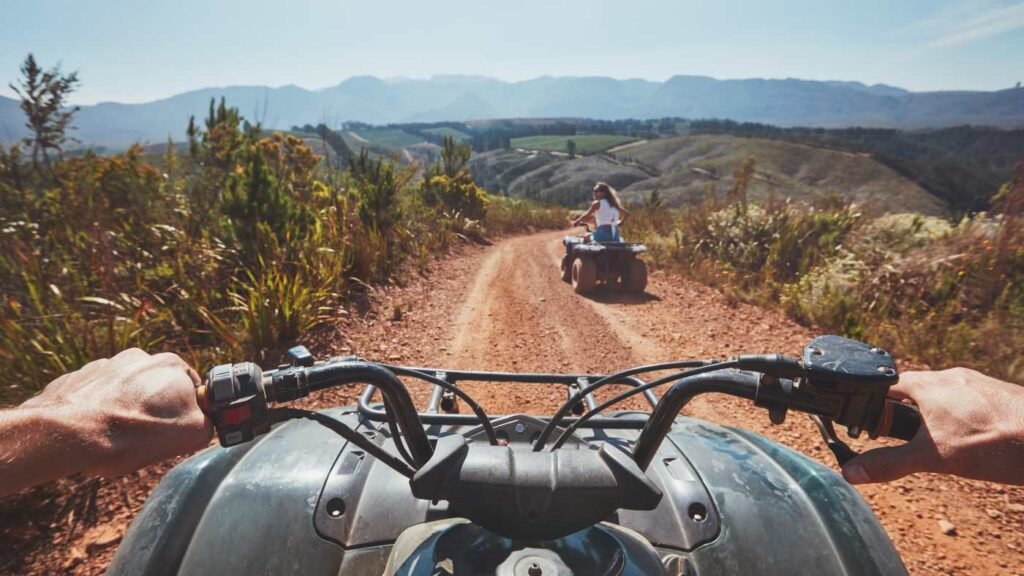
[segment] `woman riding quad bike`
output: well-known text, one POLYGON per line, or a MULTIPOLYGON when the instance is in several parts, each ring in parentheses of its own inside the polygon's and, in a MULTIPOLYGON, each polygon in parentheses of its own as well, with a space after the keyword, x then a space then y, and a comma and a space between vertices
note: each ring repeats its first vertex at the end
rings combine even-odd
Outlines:
POLYGON ((628 212, 623 208, 615 190, 603 182, 598 182, 593 189, 594 200, 586 213, 572 222, 574 226, 584 226, 588 233, 582 236, 569 235, 563 238, 565 253, 560 264, 562 280, 571 284, 577 294, 588 294, 601 285, 620 287, 630 293, 643 294, 647 284, 647 265, 637 257, 647 251, 643 244, 622 242, 619 227, 628 212), (596 226, 591 232, 589 224, 592 220, 596 226))
POLYGON ((395 366, 347 357, 318 362, 302 347, 289 351, 290 363, 265 372, 253 363, 217 365, 197 392, 198 403, 214 422, 222 448, 211 448, 180 464, 163 479, 125 535, 109 574, 203 574, 486 575, 559 576, 563 575, 898 574, 907 573, 889 538, 859 493, 829 468, 756 434, 677 415, 694 396, 710 392, 734 395, 766 409, 772 423, 781 424, 789 410, 810 414, 840 463, 855 455, 835 434, 834 424, 851 433, 911 438, 921 423, 914 408, 885 399, 898 377, 891 355, 879 348, 830 335, 812 341, 799 359, 782 355, 743 355, 729 360, 681 361, 634 368, 610 375, 492 373, 395 366), (468 381, 567 386, 568 400, 550 417, 517 414, 490 416, 456 384, 468 381), (324 389, 354 384, 368 385, 356 405, 315 412, 281 405, 324 389), (417 411, 402 378, 425 381, 435 386, 426 409, 417 411), (602 413, 617 402, 643 393, 651 410, 602 413), (627 390, 598 405, 593 392, 612 383, 627 390), (456 396, 471 413, 445 413, 442 398, 456 396), (669 384, 660 400, 652 389, 669 384))
POLYGON ((574 221, 572 226, 579 226, 586 222, 593 221, 595 225, 593 232, 584 236, 584 242, 621 242, 619 228, 629 213, 622 205, 617 193, 611 186, 604 182, 597 182, 593 190, 593 201, 586 212, 574 221))

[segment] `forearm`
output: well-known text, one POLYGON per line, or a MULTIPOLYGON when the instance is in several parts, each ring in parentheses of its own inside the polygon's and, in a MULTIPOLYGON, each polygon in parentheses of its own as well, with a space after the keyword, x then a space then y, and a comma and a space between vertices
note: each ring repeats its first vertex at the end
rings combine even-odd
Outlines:
POLYGON ((102 448, 96 436, 86 433, 87 424, 65 415, 59 408, 47 406, 26 406, 0 412, 0 498, 34 485, 70 475, 86 470, 101 456, 102 448))
POLYGON ((591 205, 585 213, 575 220, 578 224, 594 218, 594 215, 596 211, 596 206, 591 205))

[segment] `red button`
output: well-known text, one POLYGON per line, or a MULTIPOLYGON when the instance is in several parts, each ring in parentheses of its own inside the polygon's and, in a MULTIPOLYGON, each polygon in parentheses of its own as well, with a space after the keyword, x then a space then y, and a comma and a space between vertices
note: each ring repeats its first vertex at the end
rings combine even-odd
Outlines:
POLYGON ((236 425, 251 419, 252 415, 250 406, 248 404, 245 404, 234 407, 221 410, 221 421, 223 425, 236 425))

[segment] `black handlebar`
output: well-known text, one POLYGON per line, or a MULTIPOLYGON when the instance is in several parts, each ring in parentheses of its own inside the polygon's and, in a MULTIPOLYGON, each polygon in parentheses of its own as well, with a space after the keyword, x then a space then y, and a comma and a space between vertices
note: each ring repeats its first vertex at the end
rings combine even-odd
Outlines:
MULTIPOLYGON (((599 406, 590 403, 591 410, 573 422, 554 445, 558 448, 573 431, 604 408, 628 396, 676 379, 668 392, 657 403, 647 420, 621 419, 623 425, 639 424, 644 427, 633 449, 633 458, 642 471, 651 463, 680 410, 696 395, 715 392, 746 398, 769 410, 773 422, 780 422, 790 408, 826 420, 828 427, 818 426, 841 462, 853 453, 832 432, 831 422, 846 426, 853 437, 862 431, 908 440, 916 434, 922 420, 914 406, 886 401, 887 389, 898 380, 893 360, 884 350, 836 336, 819 337, 807 347, 801 360, 780 355, 743 356, 723 363, 692 361, 639 367, 608 376, 589 376, 593 384, 586 384, 588 377, 563 375, 525 375, 490 373, 459 373, 467 379, 498 376, 512 381, 566 383, 575 378, 584 382, 550 421, 533 446, 535 451, 542 450, 549 435, 584 396, 605 383, 629 382, 634 388, 599 406), (668 368, 687 367, 691 370, 644 384, 633 375, 668 368)), ((423 426, 426 416, 418 413, 405 386, 396 374, 422 379, 456 393, 470 405, 493 445, 497 443, 488 417, 476 403, 450 381, 428 374, 425 369, 387 366, 350 357, 316 363, 303 347, 290 352, 293 363, 265 373, 253 363, 217 366, 210 371, 208 382, 196 392, 201 408, 213 418, 222 446, 240 444, 268 431, 271 424, 285 417, 309 417, 306 413, 275 411, 268 404, 292 401, 313 392, 344 384, 363 383, 381 391, 384 402, 384 413, 397 449, 414 471, 429 463, 434 452, 423 426)))

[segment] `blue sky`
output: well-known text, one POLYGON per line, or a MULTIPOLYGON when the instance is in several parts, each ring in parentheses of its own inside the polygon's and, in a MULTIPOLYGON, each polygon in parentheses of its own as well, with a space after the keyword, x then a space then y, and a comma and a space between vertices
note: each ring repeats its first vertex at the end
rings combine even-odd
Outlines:
POLYGON ((202 87, 238 84, 297 85, 312 89, 331 86, 353 75, 425 78, 435 74, 481 74, 508 80, 522 80, 544 75, 595 75, 662 80, 676 74, 702 74, 721 78, 790 77, 881 82, 916 90, 1007 88, 1024 78, 1024 0, 865 0, 855 1, 814 0, 514 1, 475 0, 361 1, 293 0, 287 3, 268 0, 151 0, 118 2, 110 0, 8 0, 0 13, 0 94, 13 95, 6 85, 17 78, 20 61, 31 50, 44 65, 61 61, 65 69, 79 71, 83 84, 74 99, 81 104, 107 100, 130 102, 147 101, 202 87))

